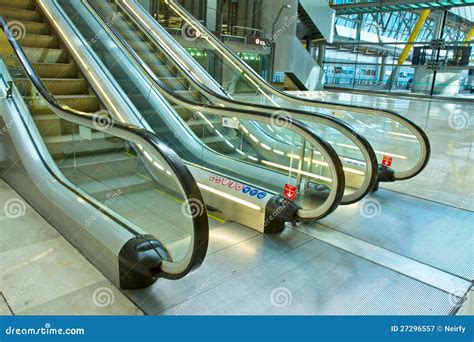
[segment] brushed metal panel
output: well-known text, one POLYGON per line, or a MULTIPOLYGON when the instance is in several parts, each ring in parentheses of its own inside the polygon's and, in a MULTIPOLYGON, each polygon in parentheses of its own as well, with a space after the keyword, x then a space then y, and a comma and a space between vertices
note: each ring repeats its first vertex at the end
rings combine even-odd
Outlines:
POLYGON ((445 205, 386 190, 380 190, 357 204, 346 206, 341 206, 330 216, 320 221, 319 223, 393 252, 418 261, 469 280, 474 280, 474 254, 472 248, 474 241, 474 231, 473 227, 474 213, 445 205), (379 212, 373 217, 364 217, 363 212, 370 204, 379 212))

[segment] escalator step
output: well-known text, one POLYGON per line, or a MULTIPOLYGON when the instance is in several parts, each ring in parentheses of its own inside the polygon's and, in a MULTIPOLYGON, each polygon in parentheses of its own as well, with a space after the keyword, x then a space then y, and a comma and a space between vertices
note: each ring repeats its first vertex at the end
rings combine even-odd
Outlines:
MULTIPOLYGON (((93 113, 97 112, 100 108, 100 102, 98 98, 94 95, 61 95, 56 97, 60 102, 74 109, 89 113, 93 113)), ((54 114, 46 105, 43 100, 36 98, 32 98, 28 96, 24 97, 26 103, 30 103, 32 100, 31 111, 33 115, 54 114)))
POLYGON ((119 152, 95 154, 80 156, 76 156, 60 161, 58 164, 62 171, 68 178, 83 182, 89 180, 93 180, 97 181, 109 179, 112 177, 130 177, 140 172, 140 163, 136 157, 126 154, 125 151, 119 152))
POLYGON ((31 34, 27 33, 23 38, 19 39, 19 43, 20 43, 22 47, 48 48, 58 48, 58 41, 57 37, 49 35, 31 34))
MULTIPOLYGON (((43 82, 50 92, 54 95, 80 95, 87 94, 88 90, 88 85, 86 81, 87 80, 75 78, 71 79, 65 78, 42 78, 43 82)), ((16 79, 15 84, 18 88, 22 95, 28 95, 28 92, 32 86, 29 79, 16 79)))
POLYGON ((79 185, 80 188, 91 194, 96 198, 101 199, 107 199, 118 193, 127 194, 145 191, 154 189, 155 187, 154 181, 148 178, 145 178, 137 174, 132 176, 124 177, 119 177, 97 181, 98 180, 89 180, 84 183, 79 185))
POLYGON ((18 9, 29 10, 34 10, 35 8, 33 2, 30 0, 0 0, 0 7, 5 7, 18 9))
POLYGON ((68 57, 66 51, 62 49, 37 48, 32 47, 24 47, 24 51, 30 61, 34 63, 65 63, 68 61, 68 57))
POLYGON ((40 78, 74 78, 78 76, 78 69, 75 64, 65 63, 32 63, 33 66, 38 74, 40 78))
POLYGON ((34 10, 28 10, 17 8, 0 6, 0 15, 4 17, 6 17, 13 20, 22 21, 22 20, 36 22, 42 22, 42 17, 41 13, 37 12, 34 10))

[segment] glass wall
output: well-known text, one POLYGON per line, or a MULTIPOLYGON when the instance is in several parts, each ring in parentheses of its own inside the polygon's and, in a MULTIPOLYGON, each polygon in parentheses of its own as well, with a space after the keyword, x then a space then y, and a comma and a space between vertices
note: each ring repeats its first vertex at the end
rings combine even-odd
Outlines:
POLYGON ((471 97, 474 85, 474 55, 472 45, 473 31, 473 6, 454 8, 450 10, 432 10, 427 17, 417 35, 413 33, 419 20, 422 11, 408 11, 352 14, 338 16, 336 22, 336 32, 335 43, 327 45, 324 61, 325 79, 325 87, 367 90, 376 90, 386 92, 409 93, 433 96, 460 96, 471 97))

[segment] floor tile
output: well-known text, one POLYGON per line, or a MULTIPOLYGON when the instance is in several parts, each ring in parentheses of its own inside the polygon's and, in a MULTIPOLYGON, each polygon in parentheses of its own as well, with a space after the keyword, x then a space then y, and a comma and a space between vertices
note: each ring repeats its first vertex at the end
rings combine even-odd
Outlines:
POLYGON ((70 245, 61 237, 55 239, 29 246, 19 248, 0 254, 0 286, 14 313, 20 313, 24 310, 103 280, 103 276, 70 245))
POLYGON ((143 313, 132 304, 117 288, 107 281, 102 281, 82 288, 46 302, 22 311, 21 315, 142 315, 143 313))
POLYGON ((1 293, 0 294, 0 316, 8 316, 12 315, 11 311, 10 310, 7 303, 1 293))
POLYGON ((13 249, 43 242, 49 240, 57 238, 60 236, 58 232, 36 212, 31 212, 17 218, 6 218, 0 219, 0 253, 2 253, 13 249))

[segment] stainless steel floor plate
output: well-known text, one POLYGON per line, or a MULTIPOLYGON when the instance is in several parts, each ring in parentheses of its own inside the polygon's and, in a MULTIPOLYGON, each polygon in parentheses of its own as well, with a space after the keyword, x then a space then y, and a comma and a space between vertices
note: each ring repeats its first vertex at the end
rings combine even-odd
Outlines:
POLYGON ((474 212, 463 210, 391 191, 381 189, 362 201, 351 206, 341 206, 331 215, 318 223, 396 253, 440 269, 471 281, 474 279, 474 252, 472 248, 474 236, 474 212))
POLYGON ((263 235, 234 223, 212 223, 209 253, 202 266, 194 273, 178 281, 160 280, 147 290, 126 292, 146 314, 183 315, 206 315, 210 314, 255 315, 446 315, 454 312, 472 285, 472 253, 466 244, 472 233, 468 228, 472 213, 462 211, 449 216, 449 224, 440 222, 453 208, 383 190, 369 198, 378 200, 382 211, 372 219, 360 215, 359 207, 365 203, 340 208, 329 218, 307 227, 289 228, 277 235, 263 235), (391 260, 383 261, 385 255, 391 260))

